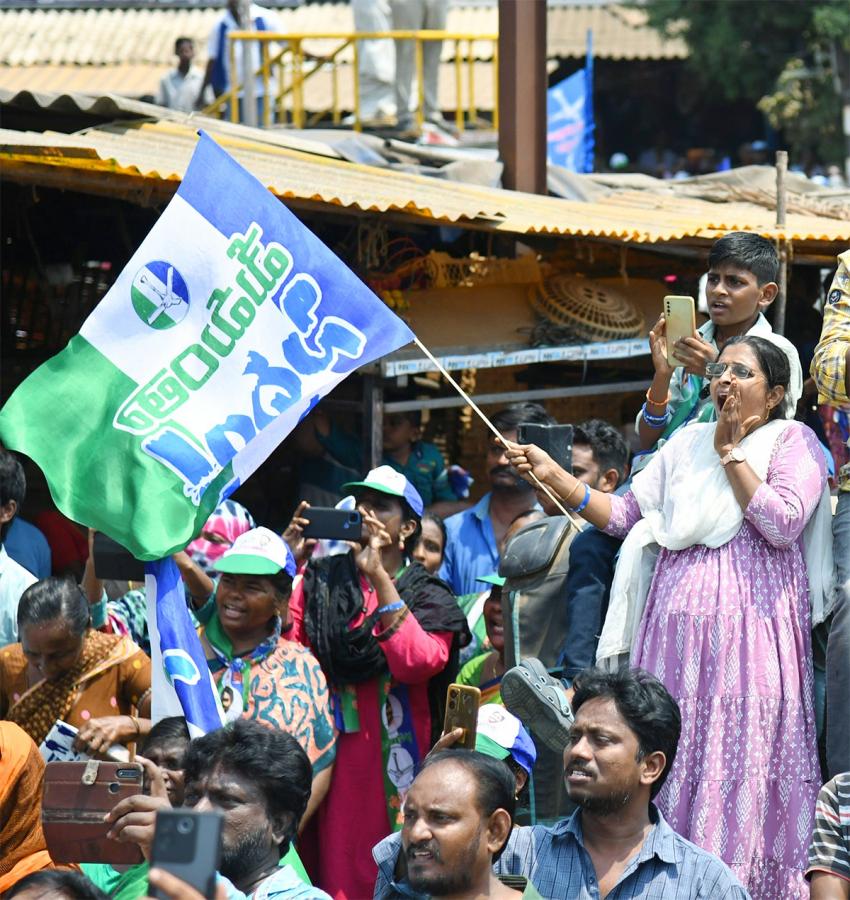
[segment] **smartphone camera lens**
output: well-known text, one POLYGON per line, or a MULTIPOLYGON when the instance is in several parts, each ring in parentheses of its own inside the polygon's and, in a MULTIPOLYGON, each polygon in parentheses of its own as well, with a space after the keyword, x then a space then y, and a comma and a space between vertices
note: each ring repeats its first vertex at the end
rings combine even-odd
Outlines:
POLYGON ((177 823, 177 833, 184 835, 191 833, 193 829, 193 823, 191 819, 187 817, 179 819, 177 823))
POLYGON ((349 520, 352 524, 356 524, 357 522, 359 517, 359 513, 355 512, 351 512, 349 515, 349 520))

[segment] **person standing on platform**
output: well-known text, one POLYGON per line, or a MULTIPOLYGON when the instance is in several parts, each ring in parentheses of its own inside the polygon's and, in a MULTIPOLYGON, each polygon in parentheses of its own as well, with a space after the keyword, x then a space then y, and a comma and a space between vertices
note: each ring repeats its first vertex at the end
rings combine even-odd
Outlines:
MULTIPOLYGON (((390 0, 393 30, 399 31, 428 30, 445 30, 447 18, 448 0, 390 0)), ((395 90, 398 128, 404 132, 413 129, 414 121, 411 111, 411 91, 415 72, 415 42, 396 40, 396 67, 395 90)), ((444 122, 439 106, 438 85, 442 42, 437 40, 423 42, 424 120, 440 125, 444 122)))

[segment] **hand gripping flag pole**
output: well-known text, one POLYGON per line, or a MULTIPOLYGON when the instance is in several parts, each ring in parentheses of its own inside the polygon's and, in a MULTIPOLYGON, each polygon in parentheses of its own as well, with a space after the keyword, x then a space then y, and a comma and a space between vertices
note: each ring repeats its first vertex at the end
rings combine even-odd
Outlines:
MULTIPOLYGON (((509 445, 507 441, 473 400, 423 343, 414 335, 414 342, 437 369, 446 379, 506 449, 509 445)), ((547 496, 560 512, 574 523, 575 519, 551 490, 538 479, 532 471, 528 473, 535 486, 547 496)))

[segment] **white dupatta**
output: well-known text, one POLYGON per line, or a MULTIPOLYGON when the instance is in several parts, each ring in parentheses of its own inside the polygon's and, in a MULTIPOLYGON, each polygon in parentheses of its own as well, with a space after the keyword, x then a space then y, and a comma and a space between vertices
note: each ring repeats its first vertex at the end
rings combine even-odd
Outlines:
MULTIPOLYGON (((723 546, 737 534, 743 523, 743 512, 735 497, 714 446, 715 423, 695 423, 681 430, 662 447, 645 469, 634 477, 631 488, 644 517, 630 530, 621 548, 596 657, 598 665, 611 670, 627 661, 642 617, 660 546, 673 551, 700 544, 712 548, 723 546)), ((803 531, 804 554, 808 575, 813 627, 823 621, 831 611, 833 599, 833 560, 829 488, 825 485, 819 504, 803 531)), ((740 443, 749 464, 761 480, 765 479, 776 440, 792 422, 776 419, 756 429, 740 443)))

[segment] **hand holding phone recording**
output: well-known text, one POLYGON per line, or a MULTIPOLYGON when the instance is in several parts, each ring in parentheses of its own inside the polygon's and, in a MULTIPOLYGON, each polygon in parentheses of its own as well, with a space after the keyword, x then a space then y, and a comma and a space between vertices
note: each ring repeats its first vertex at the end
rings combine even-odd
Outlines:
MULTIPOLYGON (((160 810, 156 817, 156 826, 150 864, 180 879, 208 900, 216 900, 216 873, 220 865, 221 842, 223 815, 216 811, 198 811, 186 808, 160 810)), ((194 895, 168 893, 164 884, 157 885, 154 877, 151 881, 151 896, 156 897, 190 897, 194 895)), ((172 881, 170 889, 175 889, 172 881)))
MULTIPOLYGON (((90 760, 89 761, 51 762, 46 765, 42 801, 42 824, 48 852, 55 863, 103 862, 113 864, 135 864, 141 861, 140 845, 144 842, 123 832, 123 828, 116 831, 117 822, 125 813, 136 810, 136 801, 150 801, 142 794, 143 774, 139 764, 90 760)), ((134 828, 139 824, 135 816, 132 824, 134 828)))
POLYGON ((326 539, 344 541, 359 541, 361 536, 362 518, 359 511, 332 508, 316 507, 309 507, 303 511, 301 517, 307 522, 302 528, 302 533, 304 538, 326 539))
POLYGON ((295 511, 289 523, 281 536, 289 547, 296 562, 299 566, 311 557, 317 543, 317 539, 304 537, 304 530, 309 524, 308 511, 311 505, 306 501, 301 501, 295 511))
POLYGON ((455 729, 463 729, 463 736, 454 741, 454 746, 464 749, 474 750, 476 742, 478 715, 481 693, 479 688, 454 683, 449 685, 447 691, 446 710, 444 720, 444 734, 448 734, 455 729))
POLYGON ((693 297, 668 295, 663 300, 666 355, 668 365, 675 368, 685 363, 676 354, 676 343, 685 339, 694 337, 696 333, 695 312, 695 303, 693 297))

